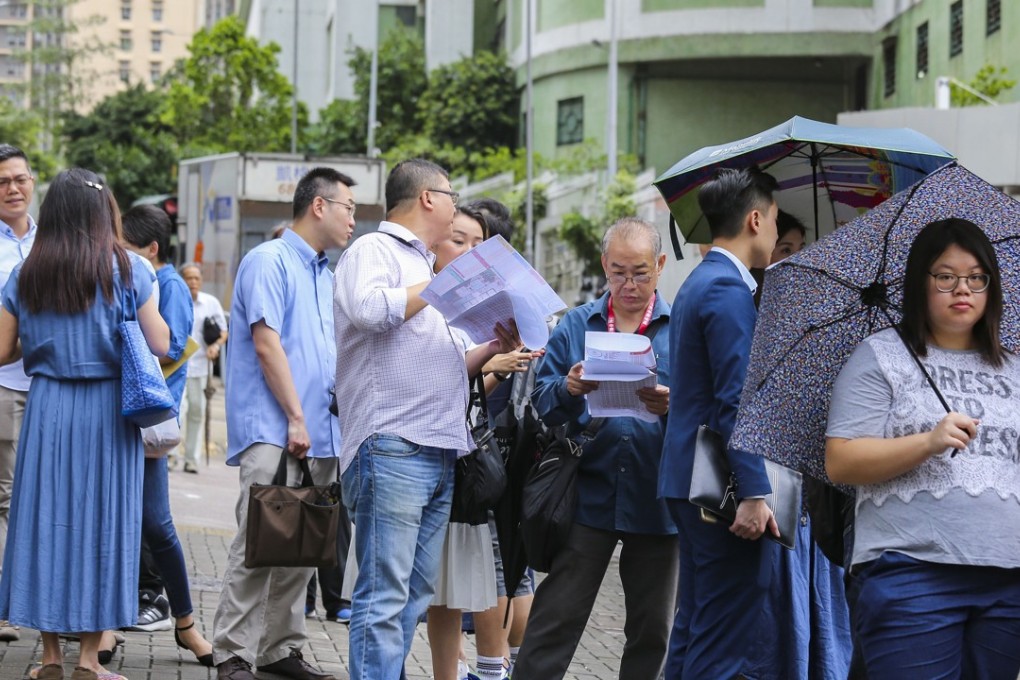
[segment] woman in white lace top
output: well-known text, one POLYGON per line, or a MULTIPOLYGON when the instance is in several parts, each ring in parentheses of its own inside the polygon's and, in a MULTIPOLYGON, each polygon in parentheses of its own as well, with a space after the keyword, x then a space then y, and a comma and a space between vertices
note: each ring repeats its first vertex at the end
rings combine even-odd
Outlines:
POLYGON ((1000 345, 999 326, 1003 308, 1000 272, 994 250, 981 228, 964 219, 949 219, 926 225, 910 249, 904 278, 903 321, 899 329, 887 329, 868 337, 855 351, 835 382, 827 430, 826 469, 832 481, 857 486, 856 531, 852 562, 858 590, 852 613, 854 630, 866 660, 869 678, 999 678, 1015 680, 1020 670, 1020 408, 1020 363, 1000 345), (951 408, 948 414, 910 352, 909 345, 951 408))

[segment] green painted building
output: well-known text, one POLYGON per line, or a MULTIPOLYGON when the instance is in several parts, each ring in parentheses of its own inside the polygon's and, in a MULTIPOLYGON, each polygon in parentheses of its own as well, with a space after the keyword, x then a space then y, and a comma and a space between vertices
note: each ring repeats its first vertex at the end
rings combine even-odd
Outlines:
MULTIPOLYGON (((835 123, 838 112, 876 108, 933 105, 935 76, 951 76, 966 83, 985 62, 1007 67, 1012 75, 1020 74, 1020 52, 1010 52, 1005 46, 1020 35, 1020 2, 1014 0, 581 0, 532 0, 531 64, 534 87, 535 148, 541 154, 556 158, 584 139, 607 140, 609 45, 615 33, 618 49, 617 139, 619 152, 636 155, 642 166, 663 172, 678 159, 700 147, 742 137, 797 115, 835 123)), ((476 46, 505 47, 517 69, 518 85, 525 85, 527 0, 497 0, 484 30, 476 24, 476 46)), ((1020 99, 1020 90, 1002 95, 1004 102, 1020 99)), ((493 6, 488 0, 475 4, 493 6)))

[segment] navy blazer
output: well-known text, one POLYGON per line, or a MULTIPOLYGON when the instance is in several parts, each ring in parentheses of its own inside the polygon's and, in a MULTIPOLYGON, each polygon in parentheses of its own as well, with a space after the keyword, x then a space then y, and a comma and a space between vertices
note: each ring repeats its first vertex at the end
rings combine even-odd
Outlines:
MULTIPOLYGON (((689 495, 696 435, 699 426, 706 425, 719 432, 727 442, 733 431, 750 353, 752 337, 757 314, 752 294, 736 266, 724 254, 710 251, 689 276, 677 293, 670 320, 669 344, 672 366, 670 377, 670 405, 659 474, 658 490, 660 497, 685 500, 689 495)), ((766 495, 771 492, 762 457, 730 449, 726 455, 738 482, 737 498, 766 495)))

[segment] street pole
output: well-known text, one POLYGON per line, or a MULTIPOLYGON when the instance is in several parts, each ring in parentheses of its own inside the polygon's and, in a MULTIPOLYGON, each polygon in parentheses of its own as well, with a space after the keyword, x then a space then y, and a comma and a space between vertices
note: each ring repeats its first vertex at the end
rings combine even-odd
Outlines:
MULTIPOLYGON (((375 157, 375 138, 377 102, 378 72, 378 55, 379 47, 377 34, 375 48, 372 53, 370 75, 370 84, 367 137, 367 155, 370 159, 375 157)), ((378 12, 378 3, 376 6, 378 12)))
POLYGON ((608 0, 608 15, 610 35, 608 67, 607 126, 606 148, 607 158, 607 182, 613 182, 617 173, 617 124, 618 106, 617 102, 618 94, 618 57, 617 46, 618 42, 616 8, 617 0, 608 0))
POLYGON ((536 231, 534 223, 534 207, 533 184, 534 175, 533 104, 532 55, 532 36, 533 0, 526 0, 525 38, 526 78, 525 109, 526 172, 526 202, 525 206, 526 240, 525 256, 533 265, 537 265, 536 254, 536 231))
POLYGON ((297 151, 298 115, 298 96, 297 92, 298 80, 298 64, 299 10, 300 0, 294 0, 293 43, 293 71, 292 94, 291 129, 291 153, 296 155, 297 151))

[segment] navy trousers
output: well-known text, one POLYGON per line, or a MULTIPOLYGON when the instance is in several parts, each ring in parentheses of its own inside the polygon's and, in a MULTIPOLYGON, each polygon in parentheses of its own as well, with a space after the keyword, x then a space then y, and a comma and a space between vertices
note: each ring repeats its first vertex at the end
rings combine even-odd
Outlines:
POLYGON ((877 560, 858 566, 856 602, 852 610, 853 622, 865 661, 869 680, 902 680, 906 678, 988 680, 1015 680, 1020 672, 1020 569, 940 564, 920 561, 899 553, 886 552, 877 560))

